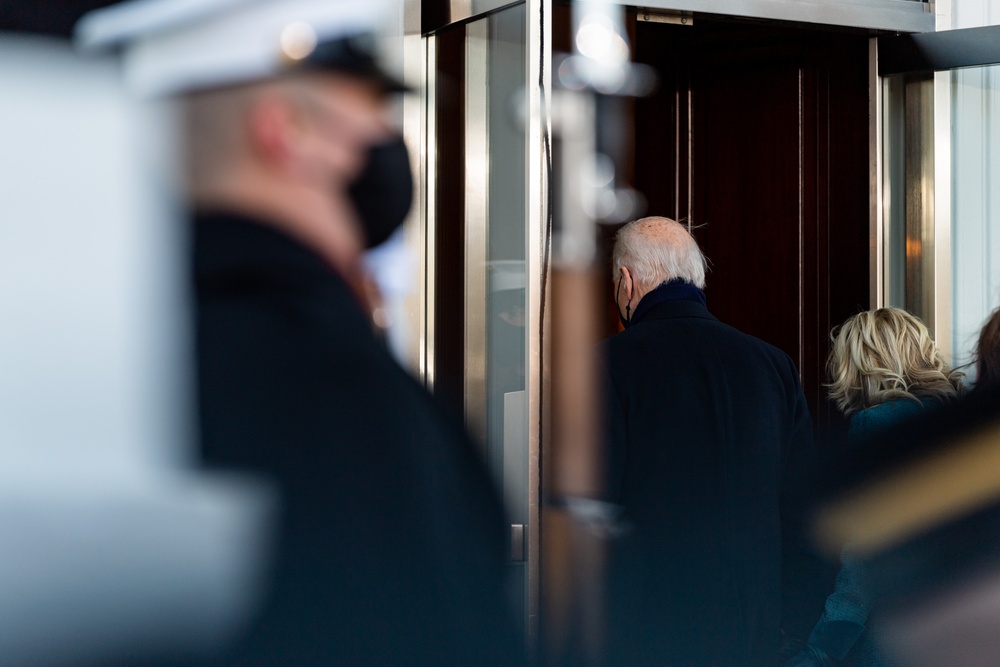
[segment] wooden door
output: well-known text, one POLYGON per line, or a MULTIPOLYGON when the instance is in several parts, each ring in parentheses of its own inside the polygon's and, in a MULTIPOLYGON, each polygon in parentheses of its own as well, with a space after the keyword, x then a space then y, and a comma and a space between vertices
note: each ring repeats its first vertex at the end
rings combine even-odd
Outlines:
POLYGON ((869 303, 869 242, 868 39, 864 35, 764 24, 698 20, 693 27, 638 22, 635 34, 636 60, 654 65, 661 76, 659 92, 636 103, 636 186, 649 199, 647 213, 687 221, 710 262, 706 293, 710 310, 724 322, 784 349, 798 365, 820 439, 844 428, 823 388, 830 328, 869 303))

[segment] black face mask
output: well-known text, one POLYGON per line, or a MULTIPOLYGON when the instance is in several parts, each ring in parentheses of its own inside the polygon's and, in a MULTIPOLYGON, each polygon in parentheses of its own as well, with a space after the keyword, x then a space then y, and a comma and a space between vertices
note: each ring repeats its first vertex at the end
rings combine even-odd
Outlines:
POLYGON ((397 137, 386 142, 370 148, 366 167, 348 191, 366 235, 367 247, 371 248, 381 244, 402 224, 412 204, 413 182, 408 153, 402 137, 397 137))

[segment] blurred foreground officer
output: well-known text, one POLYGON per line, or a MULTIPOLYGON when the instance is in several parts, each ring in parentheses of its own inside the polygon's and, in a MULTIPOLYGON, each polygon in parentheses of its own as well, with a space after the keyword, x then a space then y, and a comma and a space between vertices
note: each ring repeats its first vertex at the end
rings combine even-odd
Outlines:
MULTIPOLYGON (((923 322, 905 310, 888 307, 856 313, 835 329, 832 349, 827 365, 831 398, 850 421, 849 437, 852 441, 877 440, 880 433, 925 411, 938 409, 963 394, 962 373, 949 367, 923 322)), ((856 667, 884 667, 892 664, 868 623, 872 603, 863 566, 849 544, 843 551, 835 589, 827 599, 823 615, 811 633, 802 650, 783 667, 829 667, 848 663, 856 667)))
POLYGON ((994 667, 1000 655, 1000 421, 1000 387, 989 384, 953 402, 896 425, 840 451, 815 472, 807 487, 815 503, 816 535, 831 553, 850 543, 863 567, 872 598, 871 624, 891 664, 901 667, 994 667))
POLYGON ((776 665, 783 630, 789 638, 804 638, 821 611, 828 581, 820 560, 809 553, 788 507, 781 504, 788 477, 814 454, 811 423, 796 368, 786 353, 717 321, 704 305, 705 259, 689 231, 673 220, 654 217, 631 222, 618 232, 614 250, 614 287, 625 331, 605 341, 604 354, 608 366, 609 474, 607 485, 613 501, 620 504, 632 531, 614 544, 610 578, 611 664, 743 667, 776 665))
POLYGON ((202 449, 206 463, 215 468, 260 471, 279 481, 284 508, 274 576, 265 608, 230 660, 238 665, 475 665, 516 663, 521 653, 506 603, 504 516, 490 479, 459 424, 445 417, 428 393, 391 359, 360 302, 360 259, 366 245, 382 240, 402 222, 412 193, 392 190, 392 184, 409 181, 407 161, 368 157, 393 136, 386 120, 386 96, 401 87, 377 66, 367 34, 379 5, 349 1, 191 3, 167 0, 116 7, 96 16, 88 28, 93 39, 116 26, 135 44, 131 60, 126 53, 125 72, 150 90, 181 94, 189 196, 194 212, 193 236, 202 449), (352 202, 349 189, 366 168, 387 169, 366 182, 391 188, 374 196, 403 206, 362 206, 352 202))

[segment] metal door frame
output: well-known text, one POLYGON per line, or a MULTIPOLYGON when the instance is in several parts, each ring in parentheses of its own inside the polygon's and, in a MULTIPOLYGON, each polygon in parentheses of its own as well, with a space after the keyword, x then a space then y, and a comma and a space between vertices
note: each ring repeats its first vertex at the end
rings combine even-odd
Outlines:
POLYGON ((525 198, 526 242, 526 387, 528 399, 528 445, 527 608, 526 624, 529 646, 536 644, 540 612, 540 486, 542 425, 542 401, 548 356, 543 348, 545 319, 545 300, 550 210, 548 188, 550 133, 548 102, 551 86, 551 0, 446 0, 438 3, 425 0, 404 0, 404 81, 420 92, 404 105, 403 117, 404 133, 410 146, 416 147, 413 166, 417 179, 417 204, 409 224, 419 256, 419 270, 423 281, 411 316, 419 333, 414 354, 418 375, 429 388, 434 385, 434 296, 435 292, 436 178, 434 154, 436 143, 435 110, 436 31, 461 22, 474 21, 511 6, 526 5, 526 38, 525 81, 527 85, 526 170, 527 193, 525 198))
MULTIPOLYGON (((691 12, 758 19, 763 19, 904 32, 934 32, 938 6, 946 3, 923 0, 640 0, 633 2, 626 0, 611 0, 616 4, 658 10, 691 12)), ((425 35, 455 23, 476 18, 521 1, 503 0, 423 0, 422 28, 425 35)))
POLYGON ((935 27, 935 16, 930 3, 917 0, 642 0, 637 6, 659 9, 752 18, 859 28, 913 32, 924 32, 933 31, 935 27))

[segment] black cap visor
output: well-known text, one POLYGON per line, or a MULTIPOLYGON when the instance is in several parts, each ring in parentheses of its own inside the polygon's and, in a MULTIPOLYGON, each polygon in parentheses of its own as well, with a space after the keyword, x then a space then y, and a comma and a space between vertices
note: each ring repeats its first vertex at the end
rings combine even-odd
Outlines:
POLYGON ((371 81, 379 86, 387 93, 401 93, 412 92, 412 88, 388 72, 380 65, 376 56, 376 47, 374 38, 369 34, 359 34, 320 42, 304 59, 294 63, 297 68, 309 70, 338 72, 371 81))

